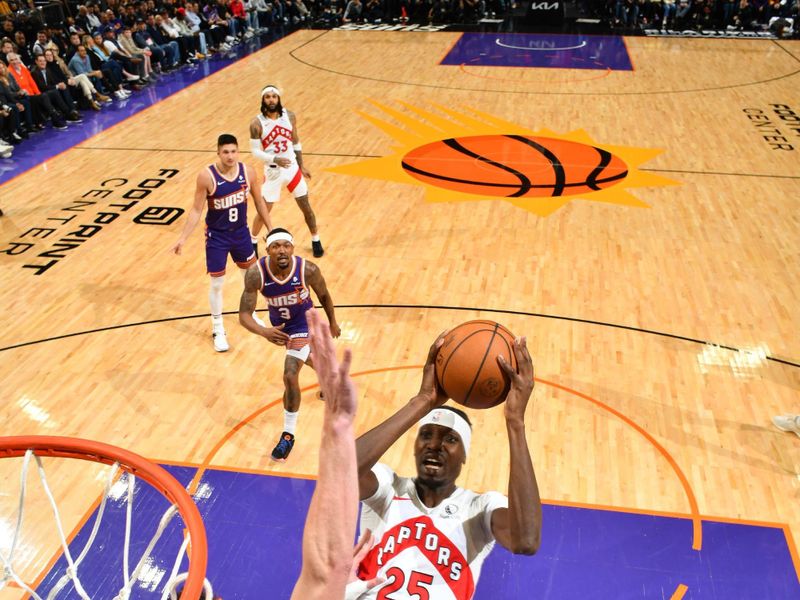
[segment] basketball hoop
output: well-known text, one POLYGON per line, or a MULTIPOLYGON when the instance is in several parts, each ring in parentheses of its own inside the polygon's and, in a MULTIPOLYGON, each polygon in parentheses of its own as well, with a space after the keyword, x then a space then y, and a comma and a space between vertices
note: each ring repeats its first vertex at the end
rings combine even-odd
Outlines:
MULTIPOLYGON (((69 566, 63 579, 64 585, 70 577, 82 598, 88 598, 78 579, 77 568, 90 545, 74 561, 66 544, 57 508, 45 479, 40 457, 52 457, 77 459, 101 463, 112 466, 99 514, 94 527, 93 536, 96 531, 110 486, 120 468, 129 474, 129 490, 133 489, 133 477, 141 478, 163 495, 172 505, 162 518, 158 529, 133 574, 134 578, 168 523, 177 512, 181 515, 188 531, 164 594, 172 594, 177 581, 186 578, 181 600, 199 600, 205 584, 207 598, 212 598, 210 587, 205 579, 207 563, 207 543, 205 529, 201 516, 192 498, 181 484, 163 468, 137 454, 105 443, 77 438, 52 436, 13 436, 0 438, 0 458, 24 457, 20 504, 16 532, 9 557, 0 556, 5 573, 5 579, 12 578, 34 596, 39 597, 13 574, 12 564, 14 548, 22 522, 25 487, 25 475, 31 456, 36 460, 43 486, 51 503, 62 542, 62 547, 69 566), (177 569, 188 545, 189 571, 185 576, 177 574, 177 569)), ((125 586, 117 597, 122 599, 129 597, 131 584, 127 567, 127 533, 126 529, 125 586)))

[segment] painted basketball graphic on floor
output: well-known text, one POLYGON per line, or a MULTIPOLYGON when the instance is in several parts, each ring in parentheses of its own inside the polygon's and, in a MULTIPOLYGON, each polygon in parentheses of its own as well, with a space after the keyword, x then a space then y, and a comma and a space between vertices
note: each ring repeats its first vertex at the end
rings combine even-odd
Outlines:
POLYGON ((550 197, 578 195, 600 190, 620 183, 629 173, 624 161, 606 150, 578 142, 556 138, 516 135, 485 135, 445 139, 416 148, 402 158, 402 167, 411 176, 426 184, 465 193, 507 197, 550 197))
POLYGON ((435 103, 430 110, 402 102, 407 112, 374 102, 374 106, 390 117, 391 121, 363 112, 358 113, 394 139, 393 152, 381 157, 329 168, 331 172, 414 185, 423 185, 427 202, 468 202, 486 200, 501 200, 540 216, 548 216, 571 201, 580 199, 629 207, 647 208, 649 204, 630 192, 631 188, 658 187, 679 184, 673 180, 640 168, 642 164, 661 154, 662 150, 615 145, 594 140, 584 129, 561 133, 546 129, 533 130, 476 109, 456 110, 435 103))

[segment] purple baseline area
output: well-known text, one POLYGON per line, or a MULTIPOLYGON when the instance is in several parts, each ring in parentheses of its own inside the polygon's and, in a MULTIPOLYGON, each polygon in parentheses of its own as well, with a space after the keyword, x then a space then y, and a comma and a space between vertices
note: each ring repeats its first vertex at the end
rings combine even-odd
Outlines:
POLYGON ((599 36, 568 34, 477 33, 463 33, 440 64, 447 65, 520 67, 585 69, 600 70, 632 71, 633 67, 623 38, 616 36, 599 36))
POLYGON ((0 159, 0 185, 96 135, 130 117, 150 107, 193 84, 227 67, 283 37, 279 30, 276 34, 267 33, 257 36, 227 52, 214 55, 193 65, 186 65, 149 85, 140 91, 135 91, 129 99, 104 105, 101 111, 80 111, 84 122, 70 124, 67 130, 60 131, 52 129, 49 124, 43 132, 30 135, 29 139, 16 146, 12 158, 0 159))
MULTIPOLYGON (((685 599, 769 598, 774 599, 800 598, 800 585, 782 528, 704 521, 702 550, 692 551, 692 522, 688 519, 583 508, 544 505, 542 545, 536 556, 515 556, 497 546, 487 559, 474 598, 485 600, 670 598, 681 583, 689 587, 685 599)), ((206 524, 209 546, 209 577, 217 594, 226 600, 288 599, 300 570, 302 530, 315 481, 213 470, 205 472, 197 504, 206 524)), ((124 502, 111 500, 94 546, 80 568, 81 578, 91 598, 112 598, 121 586, 124 502)), ((137 483, 134 503, 132 557, 138 557, 154 532, 167 503, 150 485, 137 483)), ((181 541, 182 522, 171 523, 155 551, 152 568, 169 571, 181 541)), ((63 556, 37 589, 43 597, 66 568, 63 556)), ((79 553, 93 526, 93 515, 69 546, 74 556, 79 553)), ((193 468, 167 466, 168 470, 183 484, 188 484, 195 472, 193 468)), ((158 594, 136 586, 131 598, 157 598, 158 594)), ((79 598, 70 583, 59 598, 79 598)))

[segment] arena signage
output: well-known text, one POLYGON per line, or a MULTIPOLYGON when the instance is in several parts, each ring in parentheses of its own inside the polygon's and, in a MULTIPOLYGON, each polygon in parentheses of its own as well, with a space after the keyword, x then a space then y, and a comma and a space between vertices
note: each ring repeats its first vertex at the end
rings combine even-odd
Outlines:
POLYGON ((707 38, 719 38, 778 39, 775 35, 768 31, 762 31, 758 32, 750 31, 705 30, 674 30, 644 29, 645 36, 656 37, 684 37, 707 38))
POLYGON ((108 178, 70 202, 49 217, 40 226, 28 228, 0 249, 0 254, 24 257, 21 268, 28 269, 35 275, 42 275, 127 212, 134 208, 132 221, 137 224, 148 225, 170 225, 185 212, 183 208, 153 205, 142 207, 139 202, 147 198, 152 200, 152 194, 180 171, 176 169, 160 169, 156 175, 133 184, 127 178, 119 177, 108 178))
POLYGON ((541 1, 535 1, 531 3, 530 11, 535 11, 547 11, 546 12, 559 10, 560 4, 558 1, 553 2, 541 1))
POLYGON ((362 24, 348 23, 333 29, 343 31, 407 31, 430 32, 441 31, 449 26, 445 24, 441 25, 426 25, 412 24, 408 25, 398 24, 362 24))
POLYGON ((787 104, 769 104, 767 108, 750 107, 742 109, 747 118, 755 128, 757 132, 769 145, 773 150, 786 151, 794 151, 800 143, 800 111, 794 109, 787 104))

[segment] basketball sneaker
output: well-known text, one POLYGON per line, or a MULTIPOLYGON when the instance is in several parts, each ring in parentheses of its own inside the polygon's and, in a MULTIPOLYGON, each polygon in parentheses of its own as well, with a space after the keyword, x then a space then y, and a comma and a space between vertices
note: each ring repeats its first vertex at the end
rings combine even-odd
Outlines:
POLYGON ((229 350, 229 345, 226 338, 226 334, 223 328, 215 328, 212 332, 213 343, 215 351, 220 352, 225 352, 229 350))
POLYGON ((279 441, 273 450, 271 456, 271 460, 278 462, 285 462, 292 449, 295 442, 295 437, 293 434, 283 431, 279 441))
POLYGON ((773 417, 772 421, 775 426, 782 431, 794 433, 800 437, 800 415, 781 415, 773 417))
POLYGON ((313 256, 317 258, 324 256, 324 250, 322 246, 321 241, 312 241, 312 246, 313 256))

